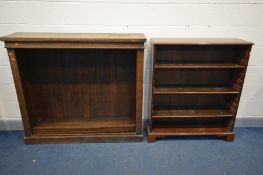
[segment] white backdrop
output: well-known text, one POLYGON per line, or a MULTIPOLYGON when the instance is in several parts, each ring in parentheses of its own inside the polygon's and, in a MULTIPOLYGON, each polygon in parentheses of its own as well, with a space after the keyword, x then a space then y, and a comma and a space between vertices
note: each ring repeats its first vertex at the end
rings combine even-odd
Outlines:
MULTIPOLYGON (((259 125, 258 121, 260 120, 263 127, 263 17, 263 0, 154 0, 62 0, 25 0, 21 1, 5 0, 0 0, 0 36, 15 32, 80 32, 87 33, 91 32, 114 33, 144 33, 148 39, 156 37, 202 38, 207 38, 211 37, 218 38, 236 37, 251 41, 255 43, 252 52, 246 79, 238 113, 238 119, 244 119, 254 126, 259 125)), ((21 113, 20 115, 15 89, 6 51, 4 48, 4 43, 0 41, 0 129, 8 128, 12 128, 9 124, 13 121, 21 122, 21 113)), ((143 117, 149 117, 149 97, 151 84, 151 61, 146 49, 144 81, 144 108, 143 117)), ((14 128, 21 126, 21 125, 13 127, 14 128)))

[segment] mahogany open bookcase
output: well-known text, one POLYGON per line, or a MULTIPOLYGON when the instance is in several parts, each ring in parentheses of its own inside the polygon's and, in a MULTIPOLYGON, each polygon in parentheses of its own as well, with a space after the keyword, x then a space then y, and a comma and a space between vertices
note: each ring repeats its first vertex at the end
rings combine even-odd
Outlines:
POLYGON ((233 141, 234 137, 233 129, 243 84, 248 63, 250 53, 253 43, 239 39, 152 39, 153 51, 153 69, 152 96, 151 117, 148 129, 148 141, 153 143, 156 139, 169 136, 216 136, 225 138, 228 141, 233 141))
POLYGON ((1 38, 5 43, 9 56, 21 111, 25 134, 25 143, 57 143, 80 142, 109 142, 132 141, 141 141, 143 136, 142 131, 142 101, 143 83, 144 43, 146 39, 143 34, 85 34, 41 33, 15 33, 1 38))

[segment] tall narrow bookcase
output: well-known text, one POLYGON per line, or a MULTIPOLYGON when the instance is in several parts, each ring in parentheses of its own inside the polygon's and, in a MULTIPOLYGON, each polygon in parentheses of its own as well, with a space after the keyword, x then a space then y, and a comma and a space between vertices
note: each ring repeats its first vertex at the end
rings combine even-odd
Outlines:
POLYGON ((143 82, 144 44, 146 40, 143 34, 95 34, 81 33, 77 34, 69 33, 22 33, 18 32, 0 38, 1 40, 5 41, 5 47, 7 48, 13 74, 24 126, 26 143, 61 143, 84 142, 110 142, 141 141, 143 137, 142 130, 142 104, 143 82))
POLYGON ((250 53, 253 43, 239 39, 152 39, 153 55, 153 67, 152 96, 151 117, 148 129, 148 141, 153 143, 156 139, 169 136, 216 136, 225 138, 226 141, 234 141, 234 135, 233 129, 238 107, 250 53))

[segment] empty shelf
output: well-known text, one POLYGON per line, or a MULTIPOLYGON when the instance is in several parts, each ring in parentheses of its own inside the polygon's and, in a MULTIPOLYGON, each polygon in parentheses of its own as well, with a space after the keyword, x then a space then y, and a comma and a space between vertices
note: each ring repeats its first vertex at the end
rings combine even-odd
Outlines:
POLYGON ((135 132, 135 121, 130 120, 118 120, 114 119, 116 120, 104 120, 84 121, 58 120, 54 120, 42 121, 42 122, 35 125, 32 129, 33 134, 36 135, 42 136, 49 135, 77 135, 98 134, 119 134, 126 133, 135 132))
POLYGON ((232 89, 234 88, 228 87, 157 87, 155 88, 154 89, 154 94, 237 94, 241 93, 237 90, 232 89))
POLYGON ((154 110, 152 113, 152 118, 154 119, 171 118, 194 118, 211 117, 234 117, 234 115, 230 112, 228 110, 218 109, 200 110, 192 110, 188 109, 190 110, 154 110))
POLYGON ((200 68, 204 69, 202 68, 224 69, 236 69, 245 68, 245 66, 243 66, 236 64, 227 63, 221 64, 223 63, 211 64, 174 64, 168 63, 170 64, 164 63, 160 64, 156 64, 155 67, 155 68, 160 69, 170 69, 172 68, 179 69, 183 68, 181 69, 196 68, 200 68))

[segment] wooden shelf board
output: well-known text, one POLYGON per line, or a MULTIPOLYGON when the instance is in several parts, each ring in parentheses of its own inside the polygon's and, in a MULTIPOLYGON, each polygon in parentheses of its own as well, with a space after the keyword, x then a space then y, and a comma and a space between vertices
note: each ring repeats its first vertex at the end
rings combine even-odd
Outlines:
POLYGON ((240 92, 230 87, 155 87, 154 90, 154 94, 239 94, 240 92))
POLYGON ((234 115, 230 112, 228 110, 218 109, 200 110, 194 110, 188 109, 190 110, 154 110, 152 113, 152 117, 153 119, 170 118, 197 118, 214 117, 234 117, 234 115))
POLYGON ((198 68, 203 69, 205 68, 210 69, 239 69, 244 68, 247 66, 242 66, 237 64, 231 63, 226 63, 210 64, 176 64, 166 63, 162 63, 160 64, 156 64, 155 67, 157 69, 197 69, 195 68, 200 69, 198 68))
POLYGON ((5 41, 50 41, 55 42, 53 41, 73 42, 145 42, 146 40, 144 34, 140 33, 51 33, 31 32, 16 32, 6 36, 0 37, 0 40, 5 41))
POLYGON ((42 121, 43 122, 37 124, 32 128, 32 132, 34 135, 41 136, 58 135, 62 136, 73 135, 78 135, 99 134, 109 134, 111 133, 118 134, 135 132, 136 127, 135 126, 135 121, 129 120, 119 120, 115 119, 109 120, 93 120, 95 121, 87 120, 88 121, 82 120, 76 121, 68 120, 62 120, 56 119, 58 120, 54 120, 42 121))
POLYGON ((151 40, 154 45, 253 45, 254 43, 237 38, 152 38, 151 40))

